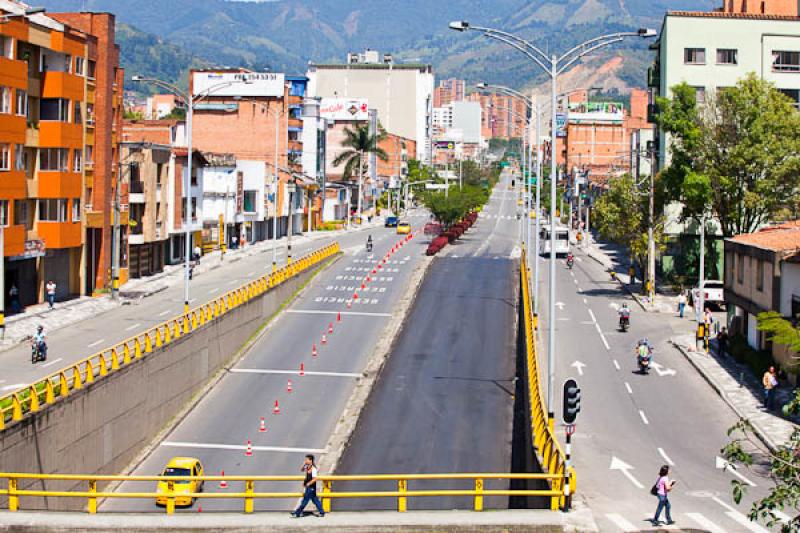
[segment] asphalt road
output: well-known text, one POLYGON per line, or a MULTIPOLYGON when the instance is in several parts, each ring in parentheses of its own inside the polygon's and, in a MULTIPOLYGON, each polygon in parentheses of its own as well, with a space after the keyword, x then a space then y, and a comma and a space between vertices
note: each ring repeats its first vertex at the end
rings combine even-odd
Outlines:
MULTIPOLYGON (((518 224, 514 216, 517 207, 513 192, 507 189, 511 176, 505 174, 477 224, 432 264, 398 340, 378 381, 338 469, 342 473, 393 473, 510 472, 512 461, 512 434, 516 362, 515 342, 517 269, 519 248, 514 255, 518 224)), ((472 499, 468 497, 408 499, 408 509, 472 509, 472 499)), ((408 481, 409 490, 440 489, 472 489, 472 481, 408 481)), ((336 509, 396 509, 396 499, 375 499, 336 503, 336 509)), ((394 482, 353 482, 347 490, 395 490, 394 482)), ((492 497, 485 500, 485 507, 508 508, 508 497, 492 497)), ((485 488, 507 488, 508 481, 492 480, 485 488)))
MULTIPOLYGON (((141 331, 182 313, 184 297, 183 278, 167 289, 129 305, 125 305, 92 318, 52 332, 48 332, 48 362, 35 365, 30 364, 30 347, 24 343, 12 349, 0 353, 0 395, 16 390, 55 372, 100 350, 127 338, 137 331, 141 331)), ((272 257, 271 248, 266 248, 258 253, 228 262, 223 266, 194 277, 190 284, 191 306, 198 306, 225 292, 271 271, 272 257)), ((359 245, 363 247, 367 233, 374 231, 366 228, 337 236, 311 240, 302 236, 293 238, 293 256, 298 257, 338 239, 343 249, 359 245)), ((278 249, 278 265, 285 265, 286 253, 285 245, 278 249)), ((69 308, 57 309, 53 313, 70 313, 69 308)))
MULTIPOLYGON (((671 465, 672 475, 678 482, 670 497, 675 525, 669 529, 712 531, 765 531, 761 526, 746 521, 750 499, 737 506, 731 498, 730 481, 735 478, 731 472, 716 469, 715 461, 720 449, 727 443, 726 430, 738 420, 732 411, 667 340, 677 332, 686 331, 687 322, 669 315, 645 313, 594 260, 578 250, 574 270, 568 270, 563 259, 557 261, 557 283, 555 391, 556 419, 560 421, 562 383, 568 377, 576 377, 582 390, 581 411, 573 441, 573 459, 577 473, 579 499, 590 505, 601 531, 628 531, 653 530, 650 521, 658 501, 648 493, 662 464, 671 465), (661 365, 646 376, 638 374, 633 351, 637 340, 646 336, 655 346, 654 362, 661 365), (617 307, 625 301, 632 310, 630 330, 624 334, 617 330, 617 307)), ((548 324, 546 283, 549 266, 543 267, 542 331, 544 335, 541 353, 546 354, 548 324)), ((751 495, 764 494, 769 481, 755 473, 744 470, 743 475, 758 486, 751 488, 751 495)), ((561 425, 557 423, 558 433, 564 441, 561 425)))
MULTIPOLYGON (((367 360, 426 245, 422 238, 414 238, 382 268, 369 285, 369 291, 359 290, 359 298, 348 310, 346 303, 362 279, 394 244, 404 238, 395 234, 395 229, 373 229, 374 253, 369 255, 364 251, 364 234, 358 235, 358 243, 343 239, 345 256, 317 277, 306 292, 273 322, 253 348, 184 418, 178 421, 162 441, 155 444, 151 452, 135 470, 135 474, 158 474, 172 456, 194 456, 202 461, 208 474, 224 474, 297 475, 305 453, 324 455, 326 443, 367 360), (335 332, 328 335, 325 346, 320 340, 332 322, 335 332), (247 440, 252 440, 253 455, 247 458, 245 451, 247 440), (266 433, 259 432, 260 417, 265 417, 266 433), (307 375, 300 377, 297 373, 302 362, 307 375), (279 403, 280 415, 272 412, 276 399, 279 403), (318 356, 312 357, 312 344, 316 344, 318 356), (292 381, 292 393, 287 390, 288 380, 292 381), (337 312, 341 312, 342 321, 337 323, 337 312)), ((164 512, 148 500, 110 500, 101 508, 105 511, 164 512)), ((241 501, 217 499, 202 502, 204 510, 242 510, 241 501)), ((290 510, 296 502, 283 500, 265 501, 256 501, 255 510, 290 510)), ((299 491, 299 483, 258 483, 255 490, 299 491)), ((152 489, 151 485, 127 482, 119 488, 125 492, 152 489)), ((243 490, 242 484, 230 482, 228 489, 206 485, 206 492, 243 490)), ((421 212, 411 218, 412 226, 418 231, 427 217, 421 212)))

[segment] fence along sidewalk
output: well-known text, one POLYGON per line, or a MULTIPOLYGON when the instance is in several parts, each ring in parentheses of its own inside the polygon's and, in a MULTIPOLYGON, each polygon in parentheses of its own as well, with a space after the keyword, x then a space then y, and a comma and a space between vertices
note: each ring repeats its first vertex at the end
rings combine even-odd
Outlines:
POLYGON ((89 384, 110 374, 155 351, 181 337, 187 335, 231 310, 268 291, 289 279, 319 264, 340 251, 339 243, 335 242, 304 256, 272 273, 255 279, 181 315, 172 318, 79 361, 72 365, 35 382, 28 386, 0 398, 0 430, 5 429, 8 422, 12 424, 23 419, 28 413, 35 413, 89 384))

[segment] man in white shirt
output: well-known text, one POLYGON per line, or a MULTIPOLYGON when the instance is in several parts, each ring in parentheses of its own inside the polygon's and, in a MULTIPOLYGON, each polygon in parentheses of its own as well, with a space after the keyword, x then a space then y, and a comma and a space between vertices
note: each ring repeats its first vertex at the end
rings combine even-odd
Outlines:
POLYGON ((53 280, 49 280, 46 285, 46 295, 50 311, 54 308, 55 299, 56 295, 56 291, 57 285, 53 280))

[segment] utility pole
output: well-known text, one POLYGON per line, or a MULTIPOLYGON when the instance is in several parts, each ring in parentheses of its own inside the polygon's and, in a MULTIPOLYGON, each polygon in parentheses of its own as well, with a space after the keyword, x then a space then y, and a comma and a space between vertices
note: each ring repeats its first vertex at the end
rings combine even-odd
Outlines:
POLYGON ((296 183, 292 183, 287 186, 289 209, 288 221, 287 230, 287 265, 290 265, 292 261, 291 238, 293 229, 293 194, 296 189, 296 183))
MULTIPOLYGON (((4 228, 0 225, 0 288, 3 292, 0 296, 0 337, 5 338, 5 298, 6 294, 5 289, 5 264, 4 251, 5 251, 4 244, 4 228)), ((17 298, 19 298, 19 294, 17 292, 17 298)))
POLYGON ((357 207, 357 211, 359 219, 359 224, 362 224, 362 201, 363 173, 363 166, 364 152, 361 150, 359 158, 359 173, 358 190, 357 207))
POLYGON ((540 279, 540 234, 541 200, 542 166, 541 133, 541 109, 539 105, 537 96, 533 95, 536 112, 536 196, 535 207, 536 213, 535 220, 534 283, 534 316, 538 328, 539 301, 540 299, 539 289, 540 279))
POLYGON ((275 141, 274 164, 273 168, 274 172, 274 178, 273 182, 274 186, 273 191, 273 249, 272 272, 277 272, 277 229, 278 207, 279 170, 278 168, 279 162, 279 144, 280 116, 277 109, 277 101, 274 109, 275 119, 275 141))
POLYGON ((648 236, 648 294, 652 306, 655 302, 655 252, 654 229, 655 220, 654 219, 654 169, 650 152, 648 152, 648 160, 650 161, 649 176, 649 213, 648 236))
POLYGON ((699 270, 698 297, 699 307, 696 308, 696 317, 698 323, 703 321, 703 315, 705 307, 704 293, 705 271, 705 213, 702 213, 700 220, 700 261, 699 270))
POLYGON ((123 167, 122 162, 118 162, 118 170, 117 179, 114 196, 112 236, 112 281, 111 292, 112 300, 118 301, 119 297, 120 246, 120 189, 122 181, 123 171, 123 167))

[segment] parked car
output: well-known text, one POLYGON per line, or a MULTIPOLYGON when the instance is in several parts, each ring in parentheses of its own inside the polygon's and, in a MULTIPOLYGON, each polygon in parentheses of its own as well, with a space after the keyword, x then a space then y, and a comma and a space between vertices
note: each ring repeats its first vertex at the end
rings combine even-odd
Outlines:
MULTIPOLYGON (((201 492, 203 488, 203 481, 184 479, 186 477, 203 475, 203 467, 199 459, 190 457, 173 457, 167 464, 161 476, 168 477, 175 477, 173 484, 173 490, 175 494, 175 506, 191 506, 194 500, 192 497, 183 495, 185 494, 201 492)), ((157 487, 157 492, 159 495, 156 499, 156 505, 167 505, 168 481, 159 481, 157 487)))
MULTIPOLYGON (((706 280, 704 284, 704 302, 708 305, 722 306, 724 303, 724 283, 719 280, 706 280)), ((700 295, 698 286, 690 291, 690 305, 694 305, 694 302, 698 299, 700 295)))
POLYGON ((385 227, 397 227, 398 223, 398 217, 394 216, 387 216, 385 220, 385 227))

